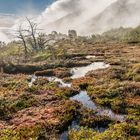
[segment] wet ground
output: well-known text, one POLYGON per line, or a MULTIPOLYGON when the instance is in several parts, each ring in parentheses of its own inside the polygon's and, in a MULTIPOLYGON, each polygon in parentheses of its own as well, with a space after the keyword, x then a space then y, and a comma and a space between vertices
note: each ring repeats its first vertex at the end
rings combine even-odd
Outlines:
MULTIPOLYGON (((86 89, 85 91, 82 90, 78 92, 80 93, 72 97, 70 97, 70 100, 77 101, 83 105, 83 107, 85 107, 92 110, 97 111, 97 114, 101 116, 107 116, 111 119, 113 120, 122 122, 125 121, 125 116, 123 115, 114 113, 111 109, 103 107, 97 106, 91 99, 87 93, 86 89)), ((72 79, 81 78, 83 77, 90 71, 102 69, 108 68, 110 65, 103 62, 95 62, 87 66, 74 68, 71 69, 72 76, 71 77, 72 79)), ((57 82, 58 83, 60 87, 71 87, 72 85, 72 83, 67 83, 63 82, 63 79, 55 77, 46 77, 49 81, 53 82, 57 82)), ((74 120, 67 128, 72 129, 76 129, 80 128, 80 126, 77 121, 74 120)), ((68 130, 66 130, 61 134, 60 139, 63 140, 67 140, 68 138, 68 130)), ((95 127, 97 128, 93 128, 97 131, 104 131, 107 129, 103 127, 95 127)), ((30 81, 29 86, 31 86, 37 77, 34 75, 32 78, 31 83, 30 81)))

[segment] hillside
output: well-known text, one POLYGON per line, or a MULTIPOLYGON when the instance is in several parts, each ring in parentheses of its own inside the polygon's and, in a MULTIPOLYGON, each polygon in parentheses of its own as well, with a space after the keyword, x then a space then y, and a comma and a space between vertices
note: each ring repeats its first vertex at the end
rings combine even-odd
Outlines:
POLYGON ((46 21, 41 24, 42 29, 44 27, 49 27, 45 30, 47 31, 54 30, 65 33, 70 29, 74 29, 78 31, 78 33, 82 34, 83 35, 87 35, 95 33, 101 33, 113 28, 126 27, 135 27, 139 25, 140 23, 139 15, 140 13, 140 1, 138 0, 130 1, 132 0, 118 0, 110 1, 108 0, 105 4, 105 1, 102 2, 102 4, 98 1, 90 1, 92 0, 87 1, 87 7, 85 2, 84 5, 82 0, 77 1, 77 2, 72 4, 72 0, 68 0, 70 1, 61 2, 63 1, 58 2, 53 6, 45 11, 42 15, 41 20, 45 20, 46 21), (54 10, 58 10, 57 12, 54 10), (71 5, 73 6, 68 6, 71 5))
POLYGON ((87 22, 87 23, 90 28, 88 31, 92 33, 92 32, 96 32, 100 33, 101 32, 106 31, 112 28, 125 27, 134 27, 139 25, 140 21, 139 17, 140 9, 140 1, 138 0, 134 0, 133 2, 129 0, 118 0, 118 1, 112 4, 108 7, 105 10, 95 17, 94 17, 87 22))

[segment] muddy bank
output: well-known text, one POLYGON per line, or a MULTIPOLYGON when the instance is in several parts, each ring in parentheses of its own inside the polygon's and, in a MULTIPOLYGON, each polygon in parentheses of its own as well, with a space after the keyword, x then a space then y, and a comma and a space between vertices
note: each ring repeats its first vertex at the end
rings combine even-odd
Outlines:
POLYGON ((29 65, 27 64, 15 65, 11 64, 5 65, 7 64, 0 66, 4 73, 13 74, 23 73, 24 74, 32 74, 37 71, 42 71, 48 69, 52 69, 60 67, 63 68, 63 67, 68 68, 85 66, 91 63, 89 60, 76 61, 68 60, 69 61, 61 62, 58 64, 45 64, 41 65, 35 64, 30 65, 29 63, 29 65))

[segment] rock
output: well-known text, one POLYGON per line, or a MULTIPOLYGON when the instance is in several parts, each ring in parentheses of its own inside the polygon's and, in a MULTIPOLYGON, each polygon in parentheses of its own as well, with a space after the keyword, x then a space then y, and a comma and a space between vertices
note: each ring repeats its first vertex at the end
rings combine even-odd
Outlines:
POLYGON ((72 39, 76 39, 77 37, 77 32, 74 30, 69 30, 68 33, 69 38, 72 39))

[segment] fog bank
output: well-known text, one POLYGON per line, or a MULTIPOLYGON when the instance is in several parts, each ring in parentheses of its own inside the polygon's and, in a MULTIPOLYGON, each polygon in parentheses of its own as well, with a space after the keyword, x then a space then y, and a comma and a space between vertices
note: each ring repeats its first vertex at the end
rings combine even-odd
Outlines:
MULTIPOLYGON (((121 26, 124 27, 134 27, 139 25, 140 23, 140 0, 57 0, 48 7, 38 16, 34 17, 34 21, 38 24, 38 28, 45 32, 46 33, 50 33, 51 31, 55 31, 63 33, 67 33, 68 30, 71 29, 77 30, 78 34, 81 35, 89 35, 97 33, 101 33, 113 28, 117 28, 121 26)), ((27 24, 23 24, 23 19, 21 20, 14 18, 14 23, 11 28, 11 24, 10 24, 10 28, 11 30, 15 30, 19 26, 20 22, 25 26, 26 29, 27 24)), ((4 33, 6 32, 1 32, 1 29, 0 30, 0 40, 6 40, 7 36, 8 35, 4 33)), ((13 24, 13 19, 12 21, 13 18, 10 18, 11 22, 8 21, 8 27, 9 29, 9 23, 13 24)), ((3 25, 6 25, 5 22, 0 21, 0 29, 2 27, 1 23, 4 23, 3 25)))

